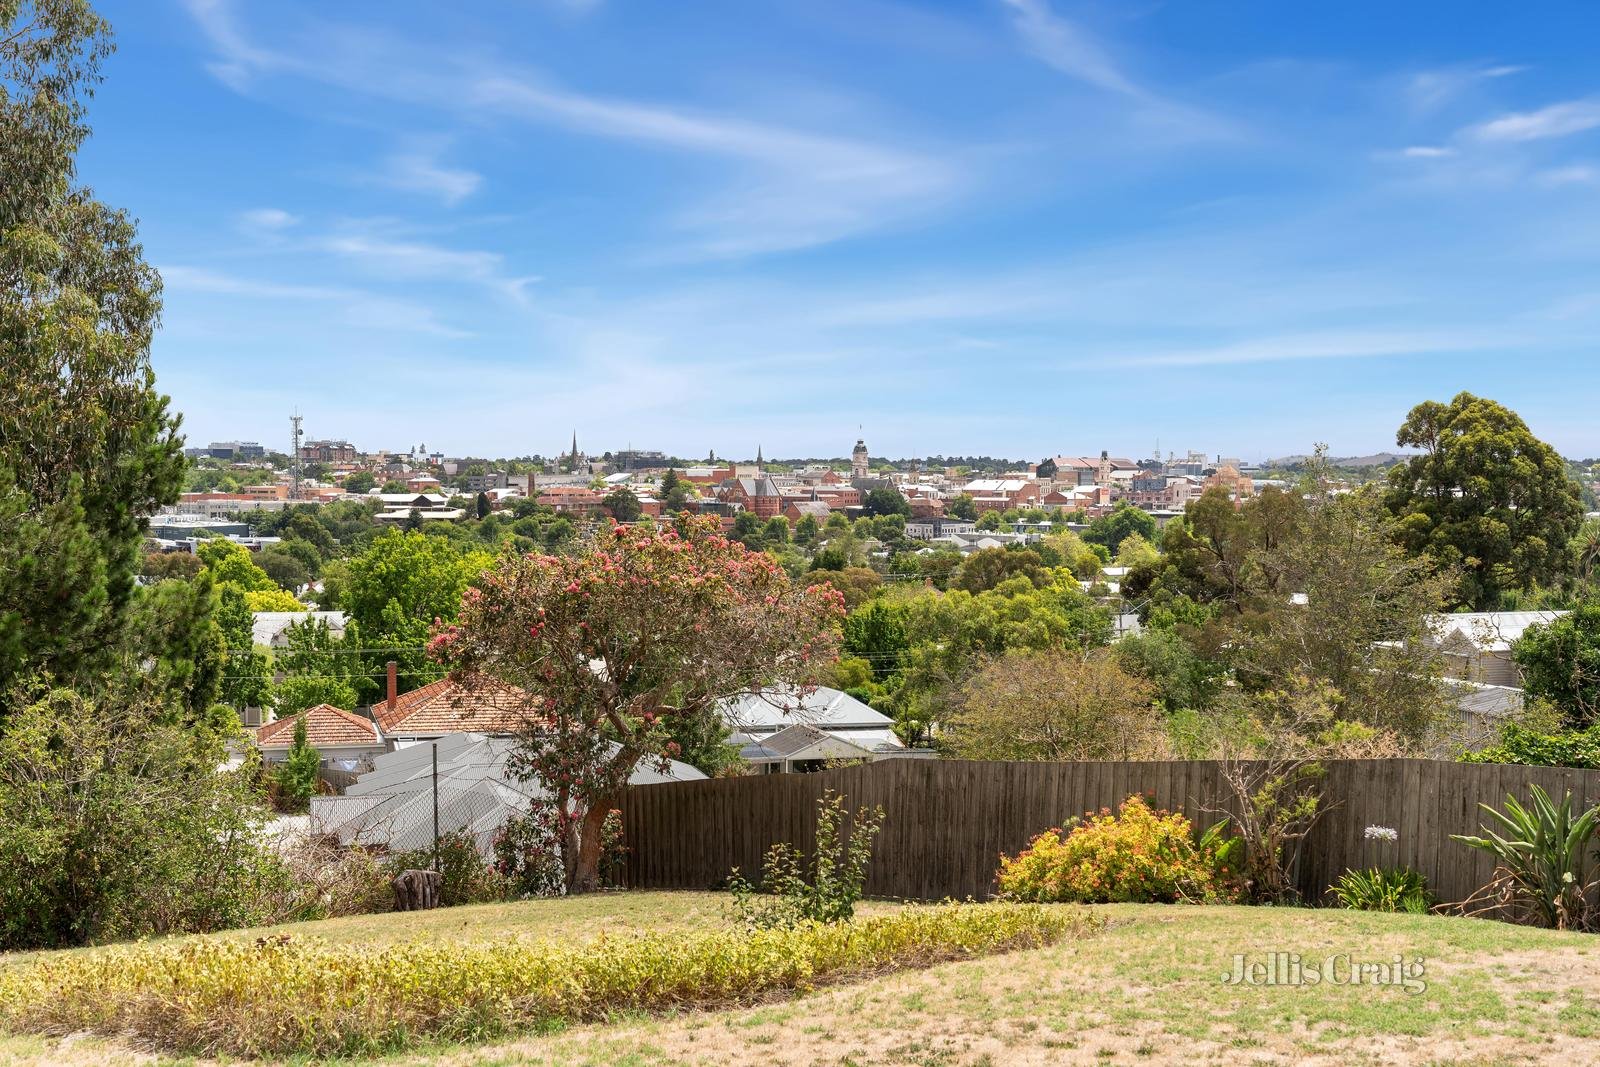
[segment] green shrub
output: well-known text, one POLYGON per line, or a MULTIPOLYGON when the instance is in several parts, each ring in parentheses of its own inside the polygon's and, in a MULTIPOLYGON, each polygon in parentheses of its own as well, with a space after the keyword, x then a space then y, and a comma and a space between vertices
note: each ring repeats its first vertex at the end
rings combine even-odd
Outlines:
MULTIPOLYGON (((440 902, 442 906, 453 906, 501 901, 515 894, 513 882, 483 860, 472 835, 463 830, 440 835, 437 854, 442 883, 440 902)), ((392 854, 387 866, 391 877, 407 869, 434 869, 434 851, 431 847, 392 854)))
POLYGON ((317 749, 308 742, 305 714, 296 715, 291 744, 283 760, 274 771, 275 796, 282 810, 292 813, 302 813, 308 810, 310 799, 317 791, 320 756, 317 749))
POLYGON ((95 953, 64 955, 0 970, 0 1027, 57 1035, 83 1031, 127 1037, 171 1051, 230 1056, 351 1055, 393 1052, 423 1040, 480 1040, 515 1029, 603 1017, 616 1012, 703 1008, 941 961, 1036 947, 1097 931, 1100 921, 1078 910, 1014 904, 949 904, 917 907, 848 924, 807 923, 788 929, 651 934, 566 948, 520 938, 482 945, 421 941, 367 953, 313 939, 197 940, 113 948, 95 953))
POLYGON ((1424 876, 1410 868, 1388 869, 1374 867, 1360 870, 1348 870, 1329 891, 1343 907, 1356 910, 1421 914, 1427 912, 1432 902, 1424 876))
POLYGON ((1107 808, 1065 829, 1052 829, 1038 836, 1016 857, 1003 857, 995 880, 1002 897, 1022 901, 1123 902, 1209 902, 1235 899, 1235 876, 1240 856, 1239 839, 1224 836, 1221 823, 1207 831, 1197 845, 1189 821, 1182 814, 1153 810, 1141 796, 1131 796, 1114 816, 1107 808))
MULTIPOLYGON (((493 842, 493 870, 508 881, 510 894, 521 898, 559 896, 565 891, 566 876, 556 838, 561 817, 553 805, 536 804, 527 813, 508 819, 497 833, 493 842)), ((601 857, 598 871, 602 888, 622 888, 626 845, 620 809, 610 809, 601 830, 601 857)))
POLYGON ((852 815, 845 809, 843 797, 827 789, 818 803, 814 850, 809 881, 805 874, 802 853, 787 842, 773 846, 764 861, 760 893, 735 868, 729 879, 737 917, 750 928, 792 927, 808 921, 835 923, 850 919, 862 894, 873 841, 883 821, 883 809, 859 809, 852 815))
POLYGON ((1467 912, 1504 914, 1530 924, 1559 929, 1591 930, 1600 924, 1600 912, 1596 906, 1597 879, 1590 849, 1600 818, 1600 804, 1574 816, 1570 790, 1558 806, 1540 786, 1530 786, 1530 804, 1525 807, 1508 794, 1504 813, 1480 803, 1480 808, 1495 819, 1508 834, 1506 838, 1485 827, 1485 837, 1452 835, 1452 839, 1491 854, 1497 862, 1494 878, 1465 904, 1467 912))
POLYGON ((1511 764, 1600 769, 1600 727, 1592 726, 1584 729, 1543 732, 1508 722, 1501 729, 1500 744, 1475 752, 1465 753, 1458 757, 1460 762, 1487 764, 1511 764))
POLYGON ((292 884, 282 861, 265 845, 261 831, 266 814, 248 773, 218 771, 224 755, 220 738, 174 723, 166 709, 143 690, 95 699, 62 688, 10 713, 0 734, 0 950, 59 946, 250 925, 270 919, 292 884))

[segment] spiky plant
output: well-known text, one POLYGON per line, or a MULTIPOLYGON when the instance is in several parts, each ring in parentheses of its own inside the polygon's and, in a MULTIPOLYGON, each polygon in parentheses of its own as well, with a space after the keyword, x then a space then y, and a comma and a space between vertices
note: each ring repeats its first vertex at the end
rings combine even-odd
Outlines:
POLYGON ((1469 912, 1508 909, 1519 919, 1549 928, 1587 930, 1595 927, 1597 919, 1594 867, 1590 843, 1600 822, 1600 804, 1575 815, 1570 790, 1558 805, 1541 787, 1532 785, 1527 807, 1508 794, 1503 812, 1481 803, 1481 809, 1499 823, 1506 836, 1482 826, 1485 836, 1451 835, 1454 840, 1492 854, 1497 864, 1495 878, 1467 903, 1469 912))

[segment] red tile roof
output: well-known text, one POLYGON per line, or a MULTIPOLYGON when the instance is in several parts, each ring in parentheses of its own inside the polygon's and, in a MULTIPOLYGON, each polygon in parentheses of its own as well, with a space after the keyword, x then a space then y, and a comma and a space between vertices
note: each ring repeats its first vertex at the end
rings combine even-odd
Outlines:
MULTIPOLYGON (((315 747, 337 747, 369 744, 374 745, 381 744, 381 738, 374 723, 370 720, 327 704, 321 704, 303 712, 306 722, 308 741, 315 747)), ((263 725, 255 730, 256 745, 267 748, 287 748, 292 744, 297 716, 288 716, 263 725)))
POLYGON ((442 679, 397 697, 392 712, 387 702, 375 704, 372 709, 385 734, 418 735, 465 732, 500 734, 515 732, 531 712, 531 698, 521 689, 497 683, 485 683, 471 690, 447 679, 442 679))

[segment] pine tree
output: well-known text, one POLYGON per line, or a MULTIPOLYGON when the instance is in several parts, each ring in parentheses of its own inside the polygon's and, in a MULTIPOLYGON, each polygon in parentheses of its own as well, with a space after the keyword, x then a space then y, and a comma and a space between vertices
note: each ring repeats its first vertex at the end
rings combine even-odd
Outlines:
POLYGON ((102 675, 139 635, 127 627, 147 515, 178 496, 184 468, 177 420, 155 388, 148 352, 160 309, 160 279, 142 255, 132 221, 75 183, 75 154, 87 135, 86 106, 111 47, 108 25, 82 0, 35 0, 30 5, 0 4, 0 341, 5 370, 0 376, 0 695, 24 679, 67 681, 102 675))
POLYGON ((285 758, 275 774, 278 796, 285 807, 294 811, 306 811, 310 798, 315 794, 321 754, 309 743, 305 715, 297 715, 292 741, 285 758))

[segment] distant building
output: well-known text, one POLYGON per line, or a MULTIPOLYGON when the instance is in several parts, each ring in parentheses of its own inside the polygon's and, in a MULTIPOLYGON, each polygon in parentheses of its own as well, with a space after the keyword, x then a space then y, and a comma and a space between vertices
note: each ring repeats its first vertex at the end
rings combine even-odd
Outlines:
POLYGON ((852 479, 868 478, 870 469, 869 454, 863 439, 858 439, 852 452, 851 471, 852 479))
POLYGON ((1255 496, 1254 484, 1251 478, 1241 474, 1237 468, 1231 464, 1221 466, 1204 482, 1205 490, 1220 488, 1226 491, 1232 500, 1243 501, 1255 496))
POLYGON ((300 448, 300 458, 302 462, 331 464, 338 463, 353 463, 359 455, 354 445, 347 441, 325 440, 306 441, 300 448))
POLYGON ((509 475, 502 471, 491 471, 480 475, 469 475, 465 477, 465 487, 467 491, 474 493, 497 489, 504 489, 510 486, 509 475))
POLYGON ((612 453, 612 464, 617 471, 632 471, 644 468, 656 468, 665 466, 667 458, 663 452, 647 450, 628 449, 612 453))
POLYGON ((161 515, 151 518, 147 533, 149 537, 165 540, 178 540, 198 537, 221 536, 248 536, 252 529, 247 523, 193 515, 161 515))
POLYGON ((976 526, 975 522, 968 520, 935 517, 931 519, 907 521, 905 528, 905 537, 916 540, 930 541, 943 537, 961 534, 970 534, 975 532, 976 526))
POLYGON ((251 441, 230 441, 226 442, 212 442, 206 450, 206 454, 213 458, 238 461, 265 458, 265 449, 260 443, 251 441))
POLYGON ((725 483, 717 496, 725 502, 738 504, 762 519, 769 519, 782 513, 784 506, 784 497, 770 476, 759 475, 734 478, 725 483))
POLYGON ((973 479, 964 487, 964 491, 972 496, 977 511, 1005 511, 1014 508, 1033 506, 1040 500, 1040 487, 1038 481, 1022 478, 973 479))

